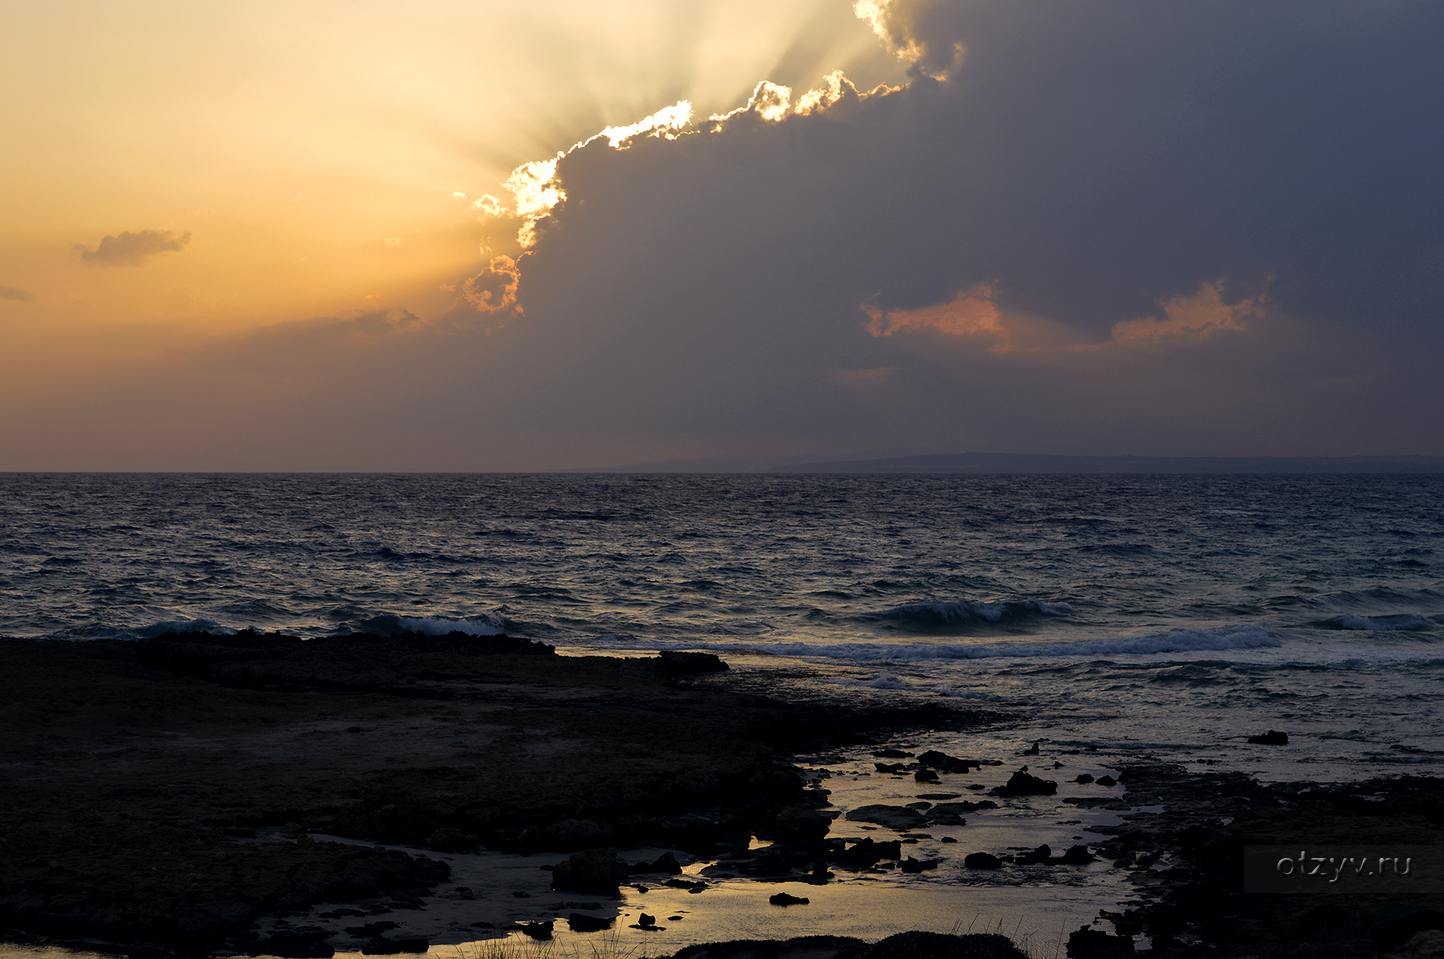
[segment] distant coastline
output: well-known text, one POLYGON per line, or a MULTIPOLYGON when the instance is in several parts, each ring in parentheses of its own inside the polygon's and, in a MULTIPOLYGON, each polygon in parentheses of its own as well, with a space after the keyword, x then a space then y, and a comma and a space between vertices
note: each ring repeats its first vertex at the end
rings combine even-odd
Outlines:
POLYGON ((781 457, 717 457, 652 461, 610 467, 581 469, 573 472, 620 473, 727 473, 988 474, 1410 474, 1444 474, 1444 456, 1430 455, 1320 457, 1132 456, 1091 456, 1013 453, 968 452, 949 454, 862 456, 840 459, 789 460, 781 457))
POLYGON ((1228 474, 1347 474, 1444 473, 1444 456, 1273 457, 1072 456, 1041 454, 964 453, 893 457, 777 466, 777 472, 944 473, 988 473, 1228 474))

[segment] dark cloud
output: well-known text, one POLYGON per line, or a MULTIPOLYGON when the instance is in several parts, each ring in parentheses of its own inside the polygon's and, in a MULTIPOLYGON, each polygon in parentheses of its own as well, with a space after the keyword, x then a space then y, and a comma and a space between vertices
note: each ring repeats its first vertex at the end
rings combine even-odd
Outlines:
POLYGON ((34 302, 35 298, 33 293, 20 288, 7 286, 0 286, 0 299, 6 299, 24 302, 34 302))
POLYGON ((191 233, 178 234, 167 230, 144 230, 137 232, 123 232, 116 236, 106 235, 94 249, 79 245, 74 246, 83 261, 98 265, 125 266, 140 266, 150 257, 160 253, 181 251, 190 241, 191 233))
MULTIPOLYGON (((776 123, 743 113, 717 131, 635 140, 623 151, 596 140, 561 159, 556 171, 568 200, 539 224, 537 245, 521 264, 521 296, 539 353, 533 358, 588 393, 579 415, 600 428, 612 417, 662 430, 952 446, 979 436, 1010 449, 1060 449, 1086 435, 1094 450, 1141 451, 1164 440, 1200 452, 1371 442, 1350 377, 1417 368, 1418 349, 1440 349, 1438 305, 1444 300, 1444 63, 1432 39, 1444 34, 1444 5, 1413 2, 1138 4, 1121 0, 1084 3, 893 3, 888 40, 923 64, 908 87, 886 96, 845 95, 828 109, 776 123), (984 329, 969 291, 985 290, 1002 326, 984 329), (974 319, 937 319, 915 311, 973 302, 974 319), (1353 424, 1351 435, 1332 434, 1324 418, 1353 424)), ((1438 389, 1420 382, 1389 431, 1405 446, 1442 446, 1438 389)), ((1386 416, 1382 393, 1362 403, 1386 416)))

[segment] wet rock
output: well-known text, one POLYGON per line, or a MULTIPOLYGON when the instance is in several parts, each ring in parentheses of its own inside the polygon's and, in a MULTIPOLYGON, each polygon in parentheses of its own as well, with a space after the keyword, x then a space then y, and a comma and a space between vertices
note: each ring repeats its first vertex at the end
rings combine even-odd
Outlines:
POLYGON ((800 897, 794 896, 785 892, 779 892, 769 897, 769 904, 786 907, 791 905, 804 904, 809 904, 810 900, 805 897, 800 897))
POLYGON ((613 840, 613 831, 609 826, 591 819, 577 819, 569 818, 560 820, 538 831, 523 834, 523 843, 545 851, 560 852, 599 848, 609 845, 613 840))
POLYGON ((327 941, 331 934, 326 930, 313 927, 279 930, 257 942, 255 947, 258 952, 290 959, 329 959, 335 954, 335 950, 327 941))
POLYGON ((1029 795, 1054 795, 1057 790, 1057 782, 1050 780, 1045 780, 1030 774, 1024 769, 1020 769, 1012 774, 1008 782, 991 790, 991 794, 1006 797, 1029 795))
POLYGON ((1110 775, 1105 775, 1095 780, 1096 784, 1105 787, 1112 787, 1117 784, 1117 780, 1110 775))
POLYGON ((814 865, 810 873, 805 877, 803 881, 809 884, 816 885, 824 885, 835 875, 828 869, 825 861, 818 861, 814 865))
POLYGON ((1054 865, 1081 865, 1095 861, 1095 857, 1086 846, 1081 844, 1072 846, 1061 856, 1049 858, 1048 863, 1054 865))
POLYGON ((1012 860, 1017 864, 1021 865, 1042 864, 1047 864, 1050 860, 1052 852, 1050 845, 1043 844, 1030 851, 1016 856, 1012 860))
POLYGON ((475 850, 480 844, 480 840, 475 836, 452 827, 443 827, 432 832, 427 841, 428 846, 433 850, 444 853, 460 853, 475 850))
POLYGON ((1287 745, 1289 740, 1287 733, 1270 729, 1267 733, 1249 736, 1246 741, 1250 744, 1273 745, 1287 745))
POLYGON ((429 942, 425 938, 415 937, 388 939, 384 937, 377 937, 368 941, 361 950, 364 955, 390 955, 424 953, 429 950, 429 942))
POLYGON ((577 913, 570 913, 567 919, 569 928, 574 932, 593 932, 612 928, 615 922, 615 917, 600 917, 577 913))
POLYGON ((1135 950, 1133 936, 1117 936, 1084 926, 1069 935, 1066 955, 1072 959, 1114 959, 1118 957, 1133 955, 1135 950))
POLYGON ((1021 951, 1005 936, 997 934, 977 934, 951 935, 939 933, 912 931, 890 936, 866 948, 858 955, 856 959, 1027 959, 1027 954, 1021 951))
POLYGON ((921 783, 935 783, 939 781, 939 777, 937 773, 929 769, 919 769, 914 774, 914 781, 921 783))
POLYGON ((849 869, 863 869, 885 859, 898 859, 901 855, 901 840, 896 840, 885 842, 879 842, 867 837, 855 843, 843 852, 831 854, 834 863, 849 869))
POLYGON ((986 852, 973 852, 964 857, 964 867, 975 869, 1000 869, 1003 863, 999 857, 986 852))
POLYGON ((616 894, 621 883, 627 880, 628 866, 619 858, 615 848, 585 850, 575 853, 567 860, 554 866, 552 873, 552 890, 559 891, 594 892, 616 894))
POLYGON ((642 862, 631 866, 629 872, 633 874, 653 874, 676 875, 682 873, 682 868, 672 852, 668 851, 664 853, 652 862, 642 862))
POLYGON ((875 751, 871 754, 877 758, 883 758, 898 759, 911 758, 914 754, 894 748, 886 748, 884 749, 875 751))
POLYGON ((554 920, 520 923, 521 932, 535 940, 552 940, 554 925, 554 920))
POLYGON ((966 773, 971 769, 982 769, 983 761, 965 759, 951 756, 936 750, 928 750, 917 757, 917 762, 922 765, 948 773, 966 773))
POLYGON ((915 874, 936 869, 942 860, 934 859, 919 860, 913 857, 909 857, 899 863, 900 870, 905 873, 915 874))
POLYGON ((730 667, 715 654, 702 652, 674 651, 663 651, 658 654, 659 671, 665 676, 672 677, 687 675, 696 675, 727 671, 730 667))
POLYGON ((849 811, 846 815, 846 820, 878 824, 902 832, 919 828, 926 823, 926 817, 916 810, 907 807, 882 804, 870 804, 849 811))
POLYGON ((1086 784, 1094 782, 1094 777, 1090 774, 1084 773, 1077 776, 1073 781, 1080 784, 1086 784))
POLYGON ((775 840, 785 842, 819 840, 826 836, 831 826, 831 819, 814 809, 798 806, 788 806, 779 811, 774 833, 775 840))

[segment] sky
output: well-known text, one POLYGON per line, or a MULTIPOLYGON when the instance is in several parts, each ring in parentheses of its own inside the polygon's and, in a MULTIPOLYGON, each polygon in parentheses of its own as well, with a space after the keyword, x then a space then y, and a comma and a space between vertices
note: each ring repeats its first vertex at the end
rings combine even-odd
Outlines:
POLYGON ((0 14, 0 470, 559 470, 684 461, 716 465, 967 451, 1146 456, 1444 455, 1444 57, 1444 6, 1430 0, 1217 0, 1163 4, 1123 0, 543 0, 523 5, 487 0, 10 0, 0 14))

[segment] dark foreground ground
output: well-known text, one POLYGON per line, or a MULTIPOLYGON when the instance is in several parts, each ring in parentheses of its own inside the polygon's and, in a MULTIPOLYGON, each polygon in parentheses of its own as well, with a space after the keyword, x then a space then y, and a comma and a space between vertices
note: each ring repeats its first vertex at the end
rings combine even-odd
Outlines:
MULTIPOLYGON (((1007 716, 946 706, 862 709, 841 703, 787 703, 734 690, 715 656, 679 653, 644 659, 558 657, 548 646, 505 638, 353 636, 319 640, 244 634, 232 637, 170 635, 142 642, 64 643, 0 640, 0 942, 51 942, 151 956, 215 953, 329 954, 328 929, 262 924, 325 903, 349 904, 353 917, 412 907, 451 876, 441 859, 311 838, 315 834, 457 852, 478 848, 567 855, 581 850, 649 846, 745 857, 750 837, 764 838, 823 880, 845 851, 827 836, 826 797, 787 761, 793 750, 884 741, 907 729, 960 729, 1005 721, 1007 716)), ((1140 903, 1112 917, 1117 934, 1076 934, 1067 951, 1077 957, 1124 955, 1149 940, 1155 956, 1371 956, 1404 949, 1415 934, 1444 926, 1438 893, 1258 894, 1243 890, 1242 851, 1248 844, 1444 844, 1444 794, 1437 780, 1401 779, 1350 787, 1262 786, 1243 777, 1192 775, 1172 766, 1141 764, 1124 771, 1125 804, 1163 806, 1164 812, 1135 817, 1093 849, 1139 877, 1140 903)), ((873 944, 843 938, 699 945, 677 952, 678 959, 1013 957, 1020 955, 1003 937, 912 933, 873 944)), ((602 895, 619 877, 587 874, 585 856, 571 880, 579 893, 602 895)), ((425 946, 387 941, 382 923, 374 952, 425 946)))

